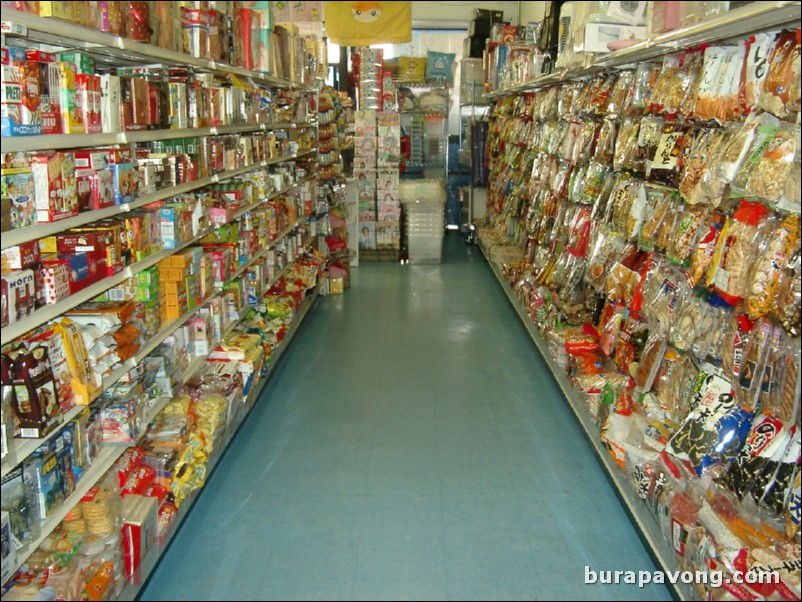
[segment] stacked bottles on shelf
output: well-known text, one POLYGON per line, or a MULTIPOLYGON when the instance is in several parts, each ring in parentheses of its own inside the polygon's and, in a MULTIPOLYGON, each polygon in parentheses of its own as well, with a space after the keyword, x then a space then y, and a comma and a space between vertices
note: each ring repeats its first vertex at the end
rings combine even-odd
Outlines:
POLYGON ((487 148, 490 157, 489 222, 480 236, 541 331, 555 360, 567 371, 613 458, 652 513, 683 568, 738 573, 773 571, 780 581, 771 585, 696 586, 700 599, 725 595, 787 599, 799 598, 800 436, 800 100, 798 31, 756 35, 737 43, 707 46, 574 82, 568 82, 496 101, 487 148))
MULTIPOLYGON (((196 57, 259 72, 298 84, 312 84, 314 76, 326 73, 325 44, 313 36, 301 36, 293 24, 275 25, 268 2, 131 2, 17 2, 3 2, 4 11, 8 8, 85 27, 129 40, 196 57)), ((3 15, 14 23, 13 13, 9 12, 3 15)), ((133 51, 139 50, 134 46, 125 46, 133 51)))

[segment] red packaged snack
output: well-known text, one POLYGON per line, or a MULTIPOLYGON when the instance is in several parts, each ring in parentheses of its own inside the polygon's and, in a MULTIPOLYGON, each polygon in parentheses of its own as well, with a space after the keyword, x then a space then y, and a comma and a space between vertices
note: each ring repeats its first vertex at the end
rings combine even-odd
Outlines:
POLYGON ((122 488, 121 495, 142 495, 148 490, 153 483, 156 477, 156 471, 150 466, 143 464, 135 469, 128 477, 125 484, 122 488))
POLYGON ((128 479, 134 472, 137 468, 143 464, 146 455, 145 450, 139 447, 128 447, 117 462, 119 482, 120 487, 124 487, 128 479))

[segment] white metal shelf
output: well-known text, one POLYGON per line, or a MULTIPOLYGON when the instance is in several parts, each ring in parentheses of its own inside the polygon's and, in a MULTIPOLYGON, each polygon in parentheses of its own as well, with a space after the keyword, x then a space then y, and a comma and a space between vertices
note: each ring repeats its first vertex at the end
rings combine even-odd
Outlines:
MULTIPOLYGON (((668 571, 679 571, 680 567, 675 555, 661 535, 658 525, 642 500, 638 498, 625 475, 613 461, 608 451, 601 442, 600 430, 592 421, 579 394, 566 376, 565 370, 556 363, 538 329, 530 317, 526 308, 510 286, 499 268, 492 260, 481 239, 477 237, 479 246, 496 279, 552 374, 570 408, 603 466, 607 476, 628 512, 662 569, 668 571)), ((677 597, 682 600, 694 599, 693 590, 678 581, 674 586, 677 597)))
POLYGON ((115 35, 102 32, 79 25, 56 19, 45 18, 9 9, 2 9, 2 19, 23 27, 25 31, 22 35, 12 32, 5 34, 10 38, 16 38, 32 43, 48 44, 56 48, 71 48, 85 51, 95 56, 100 62, 108 62, 115 66, 157 61, 164 64, 195 67, 200 70, 225 76, 231 74, 252 79, 257 82, 278 87, 306 90, 307 85, 275 77, 260 71, 254 71, 212 60, 201 58, 152 45, 134 41, 115 35))
MULTIPOLYGON (((117 460, 127 447, 110 445, 103 447, 98 456, 76 486, 75 492, 45 521, 40 524, 41 533, 39 537, 28 545, 23 552, 17 555, 17 570, 67 515, 71 508, 75 506, 80 500, 98 480, 117 460)), ((285 347, 291 341, 297 326, 305 317, 311 307, 311 302, 307 299, 293 322, 293 327, 279 346, 280 350, 275 356, 271 366, 275 364, 281 356, 285 347)), ((208 355, 195 357, 182 374, 181 381, 183 385, 203 364, 208 359, 208 355)), ((146 417, 146 424, 150 423, 156 416, 169 402, 171 398, 166 396, 157 399, 148 410, 146 417)), ((224 338, 229 335, 244 318, 251 307, 247 306, 240 312, 240 317, 227 326, 224 332, 224 338)), ((233 429, 229 426, 224 434, 224 445, 219 445, 216 450, 223 450, 227 447, 240 425, 241 420, 233 429)), ((157 337, 164 335, 161 340, 165 338, 170 327, 178 328, 181 324, 177 320, 161 330, 157 337)), ((262 379, 258 386, 258 390, 253 397, 249 393, 249 404, 253 401, 269 376, 269 371, 268 376, 262 379)), ((210 460, 210 471, 213 469, 223 452, 218 452, 210 460)), ((50 438, 39 440, 30 440, 31 445, 36 441, 32 451, 50 438)), ((132 587, 140 588, 129 584, 120 599, 130 599, 125 597, 125 591, 131 591, 132 587)), ((87 406, 82 406, 71 411, 76 415, 87 406)), ((312 302, 317 296, 317 287, 313 296, 312 302)), ((151 352, 158 344, 152 344, 151 352)), ((155 567, 154 562, 149 571, 155 567)), ((170 539, 176 529, 171 532, 170 539)), ((188 314, 182 323, 188 319, 188 314)), ((142 349, 142 356, 146 355, 142 349)), ((160 556, 161 550, 156 557, 160 556)))
MULTIPOLYGON (((199 309, 207 305, 218 294, 215 293, 201 303, 194 309, 177 319, 171 321, 162 327, 135 356, 125 361, 111 373, 103 378, 101 388, 91 401, 93 402, 150 354, 165 340, 196 314, 199 309)), ((39 447, 58 434, 59 428, 45 437, 38 439, 11 439, 9 453, 2 461, 2 477, 7 474, 39 447)), ((286 229, 263 250, 252 258, 225 282, 232 282, 246 270, 261 259, 267 250, 300 225, 303 220, 298 220, 294 225, 286 229)), ((147 262, 150 266, 192 244, 209 232, 205 232, 176 249, 161 252, 143 261, 128 267, 134 267, 147 262)), ((64 415, 64 424, 78 415, 86 406, 76 406, 64 415)), ((104 289, 88 297, 93 298, 115 284, 107 284, 104 289)), ((68 310, 62 309, 56 316, 68 310)), ((107 279, 97 285, 105 283, 107 279)), ((143 267, 136 272, 147 268, 143 267)), ((243 316, 248 311, 243 311, 243 316)))
POLYGON ((44 149, 63 149, 137 143, 141 143, 178 138, 215 136, 228 134, 262 132, 268 129, 268 123, 225 125, 201 128, 167 129, 110 133, 84 134, 58 134, 8 137, 3 137, 3 145, 6 152, 34 151, 44 149))
POLYGON ((222 172, 214 175, 142 195, 129 203, 82 213, 76 216, 55 222, 38 224, 5 232, 2 237, 2 249, 42 238, 73 228, 83 226, 92 222, 116 216, 133 210, 177 195, 186 193, 242 175, 267 166, 290 161, 317 151, 311 149, 258 162, 248 166, 222 172))
MULTIPOLYGON (((319 285, 304 301, 293 321, 290 329, 271 358, 266 376, 253 386, 240 408, 234 415, 234 419, 226 428, 207 462, 207 482, 212 475, 220 460, 241 426, 244 422, 273 373, 275 368, 319 295, 319 285)), ((159 560, 171 543, 175 535, 203 489, 193 491, 180 507, 173 525, 172 524, 162 543, 154 545, 142 559, 138 573, 138 583, 127 583, 118 599, 119 600, 133 601, 137 598, 144 584, 157 565, 159 560)))
POLYGON ((88 469, 84 472, 73 493, 54 511, 52 515, 40 524, 40 536, 28 544, 22 553, 17 552, 16 567, 13 572, 23 565, 28 558, 47 538, 50 534, 67 515, 72 508, 85 496, 98 480, 117 460, 126 448, 121 446, 107 446, 102 448, 97 457, 88 469))
POLYGON ((788 26, 799 28, 801 1, 766 1, 752 3, 700 23, 667 32, 625 48, 602 55, 591 66, 570 68, 544 76, 540 76, 526 82, 486 94, 488 98, 493 99, 527 91, 569 80, 579 79, 609 68, 650 60, 675 52, 704 44, 718 43, 758 33, 788 26))

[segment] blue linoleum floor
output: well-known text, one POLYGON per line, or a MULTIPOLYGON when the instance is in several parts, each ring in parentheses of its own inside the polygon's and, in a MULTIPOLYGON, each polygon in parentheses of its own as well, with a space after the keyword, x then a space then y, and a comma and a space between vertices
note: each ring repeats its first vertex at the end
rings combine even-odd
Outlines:
POLYGON ((255 408, 226 453, 142 595, 142 600, 398 600, 671 599, 663 586, 584 585, 584 569, 656 570, 547 370, 477 248, 465 245, 457 233, 447 235, 443 264, 402 266, 392 263, 365 263, 352 270, 353 287, 342 297, 321 298, 302 327, 255 408))

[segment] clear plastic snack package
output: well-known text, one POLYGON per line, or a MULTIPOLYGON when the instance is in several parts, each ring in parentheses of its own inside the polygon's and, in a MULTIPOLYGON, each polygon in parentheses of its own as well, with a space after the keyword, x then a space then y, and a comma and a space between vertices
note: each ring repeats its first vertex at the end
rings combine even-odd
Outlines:
POLYGON ((613 165, 615 154, 616 143, 618 135, 618 122, 613 120, 603 120, 600 127, 593 156, 593 160, 605 166, 609 167, 613 165))
POLYGON ((713 277, 707 281, 721 297, 731 305, 737 305, 748 292, 748 273, 754 250, 754 244, 762 222, 771 211, 763 205, 743 200, 733 215, 728 227, 719 238, 719 244, 716 252, 715 267, 708 273, 713 277))
POLYGON ((666 350, 667 344, 665 333, 659 330, 652 329, 637 364, 633 378, 636 392, 643 393, 650 391, 666 350))
POLYGON ((693 344, 702 325, 704 317, 707 311, 707 304, 694 295, 684 295, 675 311, 676 317, 671 322, 669 334, 669 342, 678 350, 683 353, 692 351, 693 344))
POLYGON ((759 100, 759 107, 764 110, 773 114, 782 119, 786 118, 799 111, 800 77, 800 60, 799 41, 796 32, 786 31, 781 34, 776 44, 769 64, 768 73, 763 81, 763 86, 759 100))
MULTIPOLYGON (((728 140, 716 157, 716 172, 715 183, 711 178, 711 186, 704 191, 709 198, 722 195, 724 186, 734 182, 740 171, 742 164, 753 148, 756 137, 760 134, 761 138, 765 138, 772 128, 780 127, 780 123, 778 119, 767 113, 751 114, 728 140)), ((746 181, 749 172, 745 172, 741 177, 746 181)))
POLYGON ((605 166, 592 160, 587 167, 580 196, 576 202, 587 204, 594 204, 603 190, 607 174, 609 173, 609 169, 605 166))
POLYGON ((752 265, 748 280, 749 284, 745 299, 747 312, 751 319, 761 318, 770 312, 774 298, 778 293, 780 275, 790 259, 800 250, 800 215, 790 214, 783 216, 773 214, 766 217, 758 244, 756 260, 752 265))
POLYGON ((767 143, 759 147, 756 153, 757 157, 750 156, 746 159, 745 164, 755 161, 754 169, 750 170, 748 178, 742 185, 745 196, 761 198, 773 202, 778 201, 785 191, 787 181, 791 176, 791 171, 794 167, 796 157, 799 151, 795 129, 791 126, 785 126, 774 131, 767 143))
POLYGON ((671 192, 664 189, 651 186, 647 184, 645 189, 647 198, 646 209, 646 216, 638 236, 638 245, 640 249, 650 251, 664 251, 657 246, 658 232, 671 217, 673 209, 676 203, 671 192))
POLYGON ((732 462, 736 459, 748 434, 755 413, 741 407, 736 401, 730 381, 715 367, 704 364, 696 380, 690 402, 691 410, 676 433, 670 439, 665 450, 677 458, 689 461, 698 475, 703 475, 708 468, 716 464, 732 462))
POLYGON ((706 48, 704 52, 703 66, 694 109, 693 116, 702 121, 713 121, 716 117, 716 105, 721 84, 724 78, 726 55, 735 53, 735 47, 714 45, 706 48))
POLYGON ((682 167, 678 185, 679 192, 685 202, 691 205, 702 203, 706 201, 701 185, 704 177, 705 171, 722 140, 725 130, 719 128, 715 129, 698 127, 689 134, 690 141, 685 144, 686 151, 682 161, 682 167))
MULTIPOLYGON (((631 165, 637 161, 638 145, 638 138, 640 122, 637 118, 625 118, 621 123, 616 136, 615 148, 613 158, 613 168, 617 171, 624 169, 626 165, 631 165)), ((601 163, 605 162, 596 157, 601 163)), ((601 139, 599 145, 601 147, 601 139)))
POLYGON ((670 102, 670 91, 672 88, 681 90, 682 85, 681 66, 681 55, 668 55, 663 58, 660 71, 652 86, 647 105, 644 108, 648 113, 657 114, 663 111, 667 102, 670 102))
MULTIPOLYGON (((688 133, 686 126, 675 122, 669 122, 662 125, 656 146, 646 148, 647 155, 646 168, 646 181, 674 188, 679 185, 681 161, 687 139, 688 133)), ((641 130, 642 134, 644 129, 642 124, 641 130)))
POLYGON ((743 113, 748 114, 760 106, 760 97, 762 92, 764 81, 768 74, 768 62, 775 44, 775 36, 770 33, 757 33, 749 38, 743 77, 743 113))
POLYGON ((754 325, 744 349, 737 378, 733 382, 733 387, 737 402, 745 409, 754 411, 759 406, 759 397, 764 384, 764 376, 771 378, 771 373, 765 374, 766 362, 772 345, 773 325, 767 320, 761 320, 754 325))
POLYGON ((777 293, 772 301, 771 315, 777 319, 788 334, 792 336, 799 336, 801 328, 799 323, 802 316, 802 264, 798 250, 781 272, 778 280, 777 293))
POLYGON ((662 63, 655 63, 641 62, 636 68, 632 84, 629 88, 625 104, 621 112, 624 115, 634 112, 641 112, 648 106, 655 87, 655 84, 662 71, 662 63))
POLYGON ((566 83, 558 88, 558 119, 568 119, 579 116, 574 113, 574 102, 578 95, 580 88, 580 84, 576 83, 566 83))
POLYGON ((671 420, 678 424, 685 417, 689 410, 689 403, 688 389, 696 380, 697 372, 689 360, 675 349, 669 345, 666 349, 659 367, 652 384, 652 392, 660 407, 671 420))
POLYGON ((602 112, 610 118, 616 118, 622 116, 626 110, 627 106, 627 99, 633 86, 635 79, 635 71, 631 70, 620 70, 617 79, 614 84, 602 112))
POLYGON ((712 211, 701 228, 695 244, 692 250, 688 270, 688 279, 691 285, 695 287, 698 283, 703 282, 708 269, 713 262, 714 257, 720 235, 727 222, 726 216, 721 211, 712 211))
POLYGON ((745 443, 738 457, 716 481, 720 485, 725 487, 734 493, 737 499, 741 500, 751 494, 755 495, 755 501, 759 501, 765 488, 766 482, 761 488, 756 488, 756 482, 766 467, 772 456, 782 457, 790 439, 790 433, 780 420, 770 415, 764 414, 756 417, 745 443))
POLYGON ((773 416, 787 424, 792 424, 798 422, 799 416, 799 398, 797 394, 800 375, 800 349, 798 343, 784 335, 781 327, 775 326, 772 335, 770 346, 765 366, 762 384, 759 394, 759 402, 762 413, 773 416))
POLYGON ((605 284, 605 278, 612 263, 621 255, 628 252, 626 242, 623 237, 603 227, 599 227, 592 236, 588 251, 588 262, 584 277, 586 282, 597 291, 601 291, 605 284))
POLYGON ((665 253, 669 260, 676 265, 686 268, 690 266, 692 252, 700 235, 704 233, 703 226, 712 211, 708 207, 700 206, 686 206, 677 212, 673 226, 673 233, 665 253))
POLYGON ((571 155, 569 159, 575 163, 583 164, 589 161, 593 155, 600 125, 594 121, 586 121, 579 124, 579 125, 571 155))

